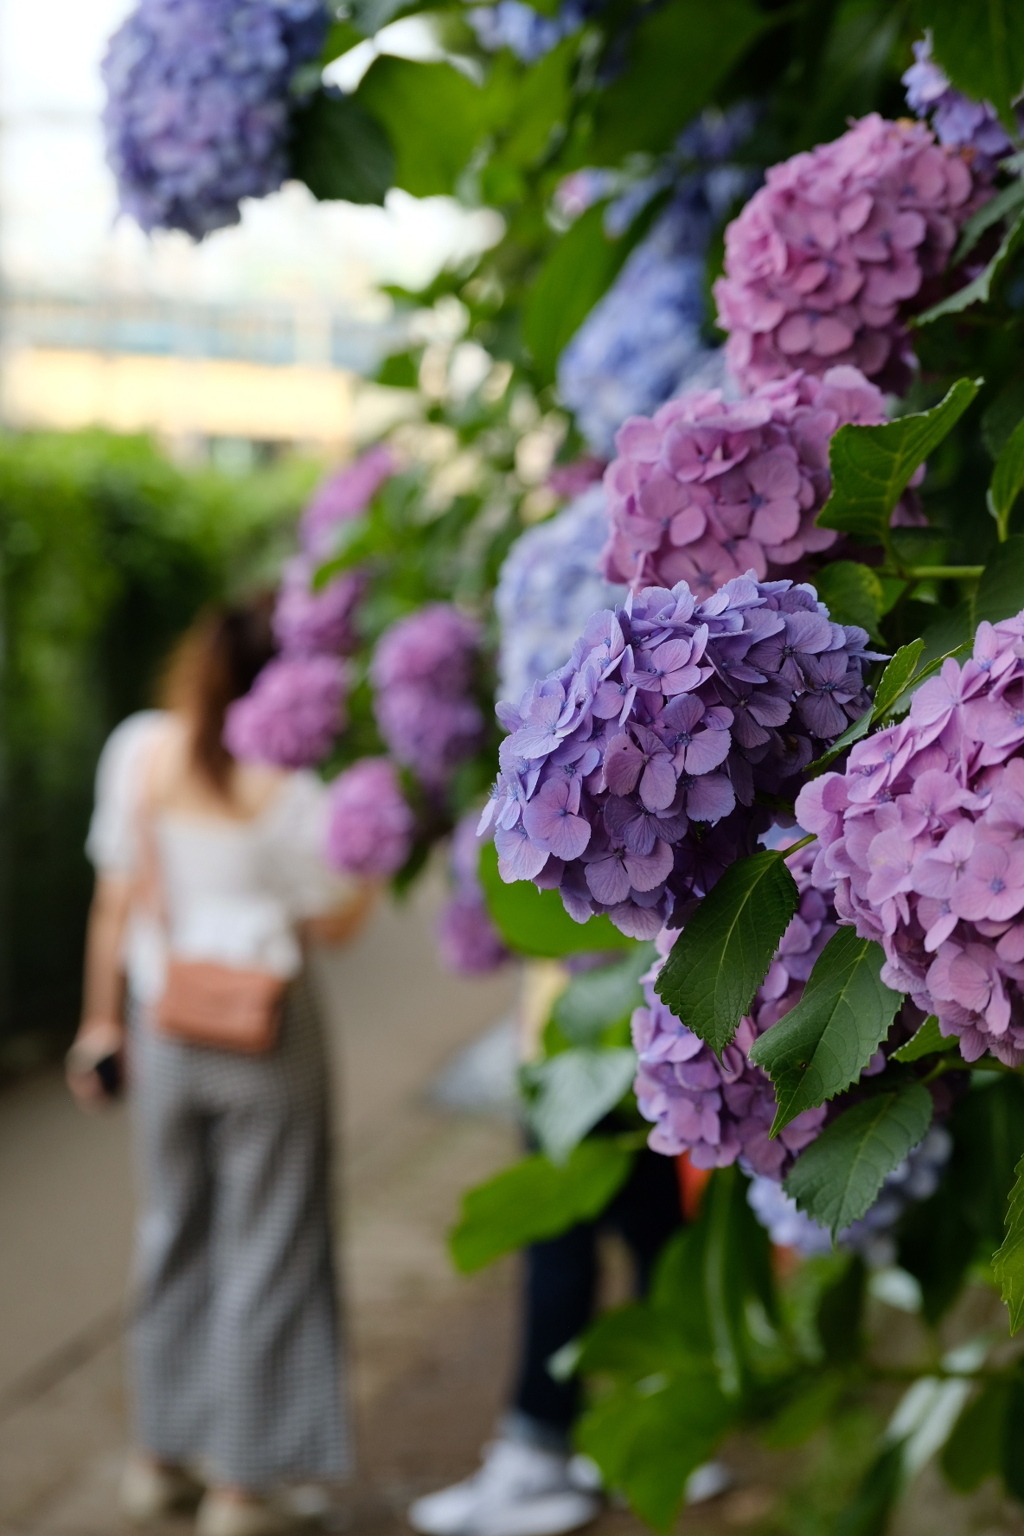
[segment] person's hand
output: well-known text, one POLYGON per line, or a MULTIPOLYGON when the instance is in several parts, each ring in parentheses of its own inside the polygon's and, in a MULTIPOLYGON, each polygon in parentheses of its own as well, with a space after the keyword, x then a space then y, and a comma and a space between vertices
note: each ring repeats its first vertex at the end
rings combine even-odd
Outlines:
POLYGON ((366 881, 355 895, 337 908, 307 920, 304 926, 305 937, 310 941, 324 946, 338 946, 349 942, 362 928, 376 904, 380 894, 380 885, 366 881))
POLYGON ((82 1023, 66 1057, 66 1079, 71 1092, 82 1108, 95 1109, 109 1101, 109 1095, 95 1070, 97 1063, 112 1055, 121 1055, 124 1044, 124 1028, 119 1020, 104 1018, 86 1018, 82 1023))

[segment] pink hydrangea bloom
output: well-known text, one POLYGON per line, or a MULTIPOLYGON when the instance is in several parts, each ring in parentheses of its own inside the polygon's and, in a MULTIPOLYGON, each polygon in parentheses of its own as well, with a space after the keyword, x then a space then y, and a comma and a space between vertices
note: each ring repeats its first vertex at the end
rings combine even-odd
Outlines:
POLYGON ((611 531, 603 556, 604 573, 610 581, 670 587, 684 579, 699 598, 707 597, 730 579, 753 570, 760 580, 834 544, 839 534, 814 524, 831 488, 827 445, 839 426, 852 422, 874 424, 886 420, 883 393, 852 366, 828 368, 823 379, 799 371, 758 387, 746 398, 728 402, 719 390, 697 390, 665 403, 652 418, 633 417, 617 433, 618 456, 605 473, 611 531))
POLYGON ((777 1107, 773 1086, 764 1071, 748 1062, 748 1053, 756 1038, 798 1003, 814 963, 836 929, 834 910, 824 896, 810 885, 811 847, 794 855, 788 862, 801 892, 800 902, 748 1017, 742 1020, 736 1037, 719 1058, 677 1019, 655 993, 653 983, 679 932, 666 929, 658 937, 659 960, 643 979, 645 1004, 633 1012, 632 1031, 640 1065, 634 1087, 642 1115, 656 1124, 648 1139, 652 1149, 672 1156, 687 1151, 696 1167, 707 1168, 727 1166, 739 1159, 748 1171, 781 1181, 797 1153, 818 1135, 826 1116, 826 1106, 801 1112, 774 1141, 768 1138, 777 1107))
POLYGON ((885 947, 883 978, 893 988, 910 993, 920 1009, 937 1015, 944 1034, 959 1036, 961 1053, 972 1062, 988 1051, 1011 1067, 1024 1064, 1024 721, 1024 614, 998 624, 980 624, 972 658, 961 666, 951 660, 917 691, 906 720, 860 742, 852 749, 845 772, 824 775, 803 788, 796 804, 801 823, 819 836, 813 879, 820 888, 834 888, 839 919, 885 947))
POLYGON ((309 655, 320 653, 346 654, 354 648, 356 640, 353 624, 354 610, 363 590, 364 582, 360 573, 348 572, 337 576, 319 591, 313 590, 312 582, 317 562, 304 555, 299 555, 285 564, 273 618, 274 633, 283 651, 290 655, 309 655))
POLYGON ((324 758, 347 721, 345 707, 348 679, 345 663, 336 657, 321 655, 295 658, 276 657, 263 668, 249 693, 228 706, 223 737, 229 750, 238 760, 268 763, 290 768, 309 766, 324 758))
POLYGON ((726 357, 734 373, 748 389, 799 368, 818 374, 839 363, 854 364, 868 377, 896 387, 905 381, 910 354, 904 320, 926 281, 945 270, 962 224, 976 204, 968 157, 952 147, 938 145, 926 125, 903 120, 891 123, 872 113, 835 141, 796 155, 768 171, 765 183, 726 230, 725 274, 715 285, 719 323, 729 334, 726 357))
POLYGON ((340 774, 331 787, 331 808, 326 851, 330 863, 340 871, 370 878, 388 878, 405 864, 411 850, 414 828, 414 815, 402 794, 395 768, 389 760, 383 757, 362 759, 340 774))
POLYGON ((390 627, 378 643, 371 666, 371 679, 375 689, 374 710, 381 733, 394 759, 413 770, 425 786, 441 788, 456 767, 476 750, 483 732, 484 716, 470 693, 481 639, 479 623, 447 603, 430 604, 390 627))
POLYGON ((385 444, 378 444, 354 461, 331 474, 319 487, 307 507, 300 524, 300 534, 303 547, 308 554, 322 561, 331 552, 336 529, 341 523, 353 519, 364 511, 380 486, 396 472, 396 464, 390 449, 385 444))

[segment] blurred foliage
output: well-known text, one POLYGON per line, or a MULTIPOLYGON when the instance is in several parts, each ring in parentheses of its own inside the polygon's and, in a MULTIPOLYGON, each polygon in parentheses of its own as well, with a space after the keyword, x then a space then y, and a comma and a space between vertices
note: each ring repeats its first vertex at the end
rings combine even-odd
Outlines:
POLYGON ((291 459, 244 476, 178 469, 147 439, 91 431, 67 435, 48 433, 0 436, 0 688, 0 751, 0 1035, 32 1029, 62 1029, 72 1021, 77 1003, 84 917, 92 879, 82 848, 90 810, 95 759, 108 731, 125 715, 152 702, 160 663, 202 604, 245 586, 272 581, 296 513, 318 472, 314 464, 291 459))

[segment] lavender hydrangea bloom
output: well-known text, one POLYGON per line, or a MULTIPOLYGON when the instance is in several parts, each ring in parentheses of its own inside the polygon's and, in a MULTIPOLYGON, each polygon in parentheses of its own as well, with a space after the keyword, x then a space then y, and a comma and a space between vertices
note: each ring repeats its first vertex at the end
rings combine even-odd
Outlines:
POLYGON ((797 775, 833 736, 835 721, 856 718, 867 706, 861 675, 867 637, 863 630, 832 624, 812 588, 783 582, 759 583, 750 572, 699 603, 686 584, 642 590, 617 611, 594 615, 564 668, 530 688, 518 706, 498 705, 499 717, 511 734, 500 746, 500 774, 480 828, 493 827, 502 878, 559 888, 565 908, 578 922, 602 911, 627 935, 648 939, 713 885, 725 867, 753 848, 772 818, 755 806, 755 796, 792 793, 797 775))
POLYGON ((483 734, 483 715, 470 693, 480 640, 479 624, 449 604, 431 604, 391 626, 378 643, 371 666, 371 677, 375 690, 374 710, 381 734, 395 759, 415 772, 424 785, 440 789, 458 765, 475 751, 483 734))
POLYGON ((599 556, 608 536, 605 490, 596 484, 550 519, 526 531, 515 541, 499 572, 494 603, 500 628, 498 671, 502 698, 519 698, 534 683, 564 664, 591 614, 622 601, 626 588, 606 581, 599 571, 599 556))
POLYGON ((394 765, 387 758, 364 758, 341 773, 331 786, 329 823, 326 852, 330 863, 339 871, 369 878, 385 879, 396 873, 405 863, 411 850, 414 830, 414 816, 402 793, 394 765))
POLYGON ((978 165, 992 171, 998 160, 1012 153, 1013 146, 999 119, 995 108, 988 102, 975 102, 954 88, 943 71, 933 60, 931 34, 912 45, 916 62, 902 76, 908 107, 920 118, 929 119, 939 143, 954 148, 968 148, 973 151, 978 165))
MULTIPOLYGON (((936 1125, 887 1177, 876 1200, 862 1218, 840 1233, 836 1242, 839 1247, 860 1253, 872 1268, 885 1268, 895 1262, 896 1252, 891 1231, 909 1207, 930 1197, 935 1191, 952 1150, 952 1138, 944 1126, 936 1125)), ((793 1248, 807 1257, 832 1252, 831 1233, 807 1216, 773 1179, 759 1175, 752 1180, 747 1192, 748 1203, 775 1245, 793 1248)))
POLYGON ((286 563, 273 616, 274 633, 282 650, 291 656, 306 656, 320 653, 345 654, 354 649, 356 638, 353 626, 354 610, 365 586, 362 576, 355 572, 344 573, 335 578, 319 591, 314 591, 311 583, 317 566, 308 556, 301 555, 286 563))
POLYGON ((109 98, 103 115, 108 160, 118 182, 121 207, 146 230, 178 228, 198 239, 218 228, 239 222, 241 198, 263 196, 279 188, 288 173, 289 89, 298 67, 320 56, 329 20, 322 0, 141 0, 111 39, 102 68, 109 98))
POLYGON ((345 664, 334 656, 319 655, 305 657, 275 658, 262 669, 249 693, 228 705, 223 738, 230 752, 239 760, 268 763, 290 768, 309 766, 324 758, 346 722, 345 705, 348 679, 345 664))
POLYGON ((479 975, 493 971, 509 958, 509 952, 490 917, 478 871, 482 842, 476 831, 477 815, 470 813, 460 819, 452 835, 448 865, 455 891, 440 915, 437 932, 439 949, 443 963, 456 974, 479 975))
POLYGON ((988 1051, 1012 1068, 1024 1062, 1024 616, 993 624, 980 624, 972 657, 961 666, 951 659, 915 693, 907 719, 856 744, 844 772, 826 774, 802 789, 796 808, 803 825, 820 838, 814 878, 822 889, 834 889, 839 919, 885 947, 884 981, 895 990, 909 992, 923 1012, 936 1014, 943 1034, 957 1036, 963 1058, 972 1062, 988 1051))
POLYGON ((748 1053, 755 1040, 798 1002, 814 964, 836 927, 828 902, 810 885, 811 850, 801 850, 788 861, 801 893, 800 905, 784 936, 770 970, 758 992, 750 1016, 742 1020, 735 1039, 720 1058, 673 1015, 653 990, 655 979, 678 934, 665 929, 658 939, 659 959, 643 980, 645 1004, 633 1012, 632 1031, 639 1064, 635 1087, 640 1112, 656 1125, 648 1140, 652 1149, 672 1156, 687 1151, 696 1168, 724 1167, 739 1159, 744 1168, 780 1181, 798 1152, 819 1133, 827 1113, 824 1106, 801 1113, 773 1140, 768 1136, 777 1108, 773 1086, 762 1070, 749 1062, 748 1053))
POLYGON ((481 48, 494 53, 506 47, 524 63, 534 63, 553 50, 561 40, 579 29, 589 13, 597 7, 592 0, 566 0, 556 15, 545 15, 523 0, 496 0, 496 3, 474 6, 467 11, 466 15, 481 48))
POLYGON ((390 449, 384 444, 377 444, 351 463, 332 473, 319 487, 304 512, 300 527, 302 547, 311 558, 322 560, 332 554, 338 527, 363 513, 381 485, 396 472, 396 464, 390 449))

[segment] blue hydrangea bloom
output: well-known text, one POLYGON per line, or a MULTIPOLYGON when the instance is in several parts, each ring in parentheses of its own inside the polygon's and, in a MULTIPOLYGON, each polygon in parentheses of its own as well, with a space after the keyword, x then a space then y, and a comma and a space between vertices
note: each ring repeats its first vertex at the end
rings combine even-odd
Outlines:
POLYGON ((323 0, 141 0, 110 41, 102 69, 108 97, 104 115, 108 160, 117 180, 121 207, 146 230, 178 228, 199 239, 214 229, 239 222, 241 198, 263 196, 279 188, 288 173, 287 147, 291 88, 297 69, 320 56, 329 19, 323 0))
POLYGON ((534 63, 547 54, 564 38, 580 28, 593 6, 578 0, 568 0, 555 16, 544 15, 522 0, 498 0, 493 4, 475 6, 468 11, 467 18, 475 33, 480 46, 488 52, 496 52, 506 47, 524 63, 534 63))
POLYGON ((603 485, 594 485, 552 518, 525 532, 512 547, 501 568, 495 595, 495 606, 500 628, 499 665, 499 698, 519 699, 533 683, 561 667, 569 658, 575 643, 592 613, 622 603, 627 589, 606 582, 599 572, 600 554, 609 534, 603 485))

